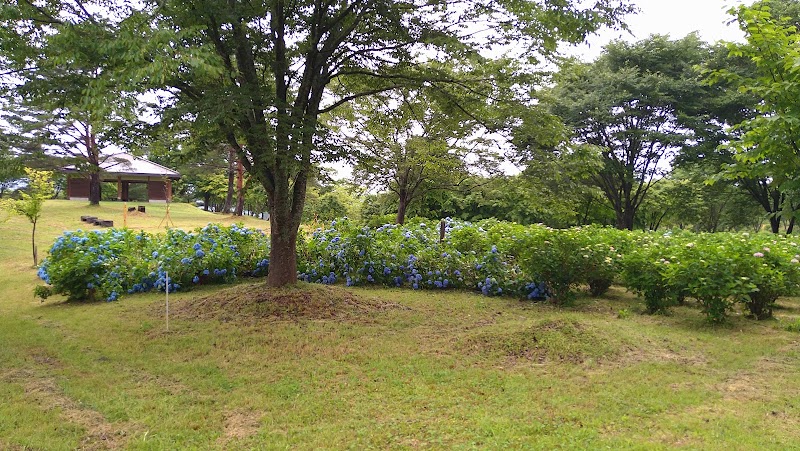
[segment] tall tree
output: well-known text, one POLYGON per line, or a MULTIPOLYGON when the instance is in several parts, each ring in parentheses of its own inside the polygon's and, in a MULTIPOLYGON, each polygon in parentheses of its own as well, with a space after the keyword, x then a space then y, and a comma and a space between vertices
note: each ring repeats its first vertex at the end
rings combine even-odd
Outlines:
POLYGON ((734 126, 734 139, 721 147, 733 154, 733 162, 727 166, 725 176, 730 179, 751 181, 745 187, 770 215, 771 230, 778 234, 783 218, 788 222, 787 233, 792 232, 797 212, 800 208, 800 140, 800 108, 797 103, 800 93, 800 72, 796 66, 800 56, 800 34, 793 23, 797 21, 798 6, 796 2, 776 2, 776 11, 782 17, 773 17, 771 2, 756 2, 752 7, 742 6, 732 11, 746 35, 747 43, 731 43, 728 47, 732 58, 745 58, 751 62, 753 70, 748 73, 738 73, 725 67, 711 73, 711 81, 732 83, 756 99, 756 113, 734 126), (782 14, 795 14, 795 17, 787 16, 782 14))
MULTIPOLYGON (((570 133, 561 120, 543 108, 530 108, 513 131, 514 150, 510 153, 516 163, 524 167, 522 173, 509 182, 524 191, 523 196, 527 201, 524 208, 535 220, 556 227, 587 224, 592 220, 601 219, 594 215, 597 206, 604 201, 602 192, 592 182, 592 176, 604 167, 598 147, 589 145, 566 145, 570 133)), ((510 210, 517 209, 510 205, 510 210)))
POLYGON ((601 56, 593 63, 567 61, 556 76, 556 86, 551 94, 555 104, 553 111, 573 128, 576 143, 596 146, 601 152, 603 167, 593 175, 593 180, 602 191, 616 213, 616 226, 622 229, 632 229, 637 211, 644 200, 652 184, 665 173, 674 154, 695 137, 688 117, 695 112, 703 91, 699 71, 694 68, 708 56, 708 49, 696 35, 692 34, 682 39, 673 41, 664 36, 654 36, 634 44, 615 42, 607 46, 601 56))
MULTIPOLYGON (((268 195, 271 227, 270 269, 267 284, 277 286, 293 283, 296 278, 296 238, 303 211, 306 186, 315 159, 330 157, 330 150, 320 141, 320 116, 354 99, 410 85, 431 87, 444 95, 471 90, 471 64, 480 63, 479 52, 513 42, 522 57, 555 51, 560 41, 578 42, 602 25, 618 25, 621 14, 631 10, 624 0, 596 0, 588 3, 576 0, 518 2, 511 0, 481 0, 454 2, 419 0, 286 1, 282 0, 204 0, 189 2, 178 0, 147 0, 138 3, 97 1, 99 5, 119 6, 109 15, 116 26, 113 40, 103 42, 112 69, 101 74, 120 83, 149 83, 152 89, 167 89, 166 107, 178 109, 197 123, 215 127, 236 150, 246 170, 263 185, 268 195), (463 68, 457 78, 437 68, 436 62, 444 59, 463 68)), ((49 3, 32 7, 10 7, 28 18, 42 17, 38 9, 50 9, 49 3)), ((92 12, 95 1, 73 2, 73 6, 92 12)), ((61 35, 67 27, 51 22, 50 34, 61 35)), ((91 16, 75 25, 93 27, 91 16)))
POLYGON ((71 164, 90 177, 89 201, 94 205, 100 202, 100 168, 114 152, 104 152, 105 148, 122 140, 121 125, 134 117, 132 110, 137 101, 133 93, 120 91, 118 81, 111 76, 111 61, 107 56, 105 44, 111 39, 117 22, 113 17, 122 10, 116 7, 103 8, 106 14, 95 14, 88 12, 98 7, 78 0, 51 1, 39 3, 24 0, 0 7, 0 77, 0 90, 13 101, 8 105, 16 112, 12 121, 20 134, 38 142, 49 152, 65 158, 64 164, 71 164))
POLYGON ((418 91, 414 92, 405 91, 396 96, 387 95, 360 100, 353 109, 360 121, 355 124, 356 134, 347 140, 354 151, 355 164, 353 174, 355 182, 368 187, 391 191, 397 198, 396 223, 403 224, 410 204, 437 190, 456 189, 466 182, 474 171, 492 172, 496 166, 494 154, 484 147, 486 141, 472 136, 480 125, 473 114, 451 111, 444 111, 437 106, 436 100, 418 91))
MULTIPOLYGON (((740 89, 743 81, 755 77, 757 69, 753 61, 741 54, 732 53, 727 45, 721 43, 711 47, 711 55, 703 65, 707 88, 705 93, 697 98, 702 99, 696 115, 689 118, 695 138, 682 148, 675 161, 675 166, 689 174, 693 174, 692 179, 699 182, 697 175, 705 174, 706 182, 710 181, 719 186, 704 188, 696 191, 704 191, 704 202, 712 202, 715 195, 721 195, 720 201, 726 204, 736 205, 744 215, 730 215, 726 209, 718 209, 720 222, 728 215, 725 226, 742 228, 752 212, 752 205, 760 206, 767 215, 772 231, 776 234, 780 229, 786 195, 781 193, 767 168, 759 164, 747 164, 737 161, 735 150, 727 144, 740 139, 745 130, 735 125, 755 117, 758 113, 759 97, 746 89, 740 89), (740 198, 741 193, 747 195, 752 201, 740 198)), ((709 226, 714 225, 714 220, 702 222, 709 226)), ((709 231, 714 231, 717 227, 711 227, 709 231)))

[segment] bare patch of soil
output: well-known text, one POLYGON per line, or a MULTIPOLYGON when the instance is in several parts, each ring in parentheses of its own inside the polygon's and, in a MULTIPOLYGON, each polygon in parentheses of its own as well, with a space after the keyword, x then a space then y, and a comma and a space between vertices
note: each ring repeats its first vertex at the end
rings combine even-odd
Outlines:
POLYGON ((27 396, 41 408, 46 411, 58 409, 64 421, 81 426, 86 430, 86 434, 79 445, 79 449, 90 450, 118 449, 124 446, 128 433, 126 429, 108 422, 99 412, 80 405, 65 395, 52 378, 38 376, 32 372, 23 370, 13 370, 0 375, 0 379, 10 382, 22 384, 27 396))
MULTIPOLYGON (((170 316, 183 319, 214 319, 224 322, 239 322, 248 324, 269 321, 295 321, 312 320, 357 321, 368 322, 378 313, 382 313, 392 310, 409 308, 400 304, 362 297, 340 287, 320 286, 299 286, 280 288, 271 288, 264 285, 241 285, 218 291, 202 298, 183 300, 171 306, 170 316)), ((163 313, 159 308, 158 315, 163 313)))
POLYGON ((659 362, 663 363, 668 362, 691 366, 706 366, 709 362, 707 357, 700 353, 688 350, 684 350, 676 351, 672 349, 668 349, 656 344, 650 344, 641 348, 629 348, 622 359, 623 363, 659 362))
POLYGON ((32 360, 38 365, 46 367, 50 369, 59 369, 63 367, 63 364, 57 359, 48 354, 45 350, 39 349, 31 351, 30 355, 32 360))
POLYGON ((218 439, 218 444, 223 446, 232 440, 244 439, 255 435, 259 430, 261 422, 261 414, 252 411, 240 410, 236 410, 231 412, 226 413, 224 419, 225 421, 223 435, 218 439))
MULTIPOLYGON (((779 379, 782 375, 793 370, 795 366, 793 359, 788 359, 769 357, 761 357, 751 369, 741 371, 730 377, 718 385, 717 389, 725 398, 746 401, 763 401, 775 397, 776 383, 775 379, 779 379)), ((787 387, 783 386, 781 390, 782 395, 787 395, 787 387)), ((797 395, 800 391, 796 387, 789 388, 797 395)))

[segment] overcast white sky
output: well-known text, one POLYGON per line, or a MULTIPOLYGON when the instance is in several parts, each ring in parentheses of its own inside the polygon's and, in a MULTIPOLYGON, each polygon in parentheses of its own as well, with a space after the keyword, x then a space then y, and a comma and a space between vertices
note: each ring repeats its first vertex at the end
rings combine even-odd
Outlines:
POLYGON ((633 0, 640 10, 638 14, 627 17, 625 21, 630 28, 630 32, 611 30, 604 30, 598 35, 590 37, 587 44, 565 50, 568 54, 580 57, 587 62, 599 56, 604 45, 615 39, 620 39, 632 42, 643 39, 652 34, 664 34, 674 38, 681 38, 694 31, 698 31, 702 40, 713 43, 720 40, 731 41, 742 40, 744 36, 736 24, 727 25, 733 17, 726 13, 732 7, 742 4, 752 4, 751 0, 633 0))

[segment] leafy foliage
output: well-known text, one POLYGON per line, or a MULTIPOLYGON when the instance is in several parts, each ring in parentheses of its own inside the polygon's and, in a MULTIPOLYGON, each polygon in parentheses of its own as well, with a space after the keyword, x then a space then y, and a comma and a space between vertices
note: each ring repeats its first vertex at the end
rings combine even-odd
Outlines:
POLYGON ((7 199, 3 201, 7 209, 15 213, 26 217, 32 223, 32 233, 31 237, 33 261, 34 266, 38 265, 38 251, 35 238, 37 222, 41 216, 43 209, 44 201, 52 197, 54 189, 54 184, 52 180, 52 173, 45 171, 40 171, 29 168, 24 168, 28 183, 28 187, 21 195, 21 199, 7 199))
POLYGON ((390 191, 397 197, 398 203, 396 222, 400 225, 404 223, 407 210, 412 202, 425 197, 433 191, 457 189, 468 182, 472 172, 492 173, 497 164, 495 155, 486 147, 486 140, 473 137, 483 124, 475 116, 483 116, 478 110, 487 108, 485 103, 471 108, 468 114, 465 110, 449 111, 442 105, 438 105, 436 96, 431 97, 418 92, 406 92, 398 97, 388 96, 357 102, 352 108, 358 118, 347 125, 358 130, 358 134, 347 139, 355 154, 354 179, 364 186, 390 191))
POLYGON ((693 68, 708 56, 708 50, 695 34, 673 42, 663 36, 654 36, 634 44, 616 42, 609 45, 599 59, 592 63, 569 61, 563 64, 555 78, 556 84, 551 95, 554 110, 574 131, 574 139, 577 144, 595 146, 602 157, 602 167, 591 175, 594 184, 600 188, 616 213, 618 228, 632 229, 636 213, 646 197, 651 186, 664 172, 664 167, 678 150, 693 138, 691 116, 700 114, 696 103, 704 94, 699 71, 693 68))
POLYGON ((303 212, 307 184, 315 161, 336 159, 342 153, 327 139, 325 115, 350 101, 402 88, 428 89, 457 110, 465 97, 495 98, 495 86, 516 86, 506 80, 520 76, 518 87, 529 86, 526 74, 510 64, 514 57, 493 62, 480 53, 514 42, 517 59, 532 64, 555 53, 560 42, 577 43, 603 26, 619 26, 621 17, 633 8, 624 0, 570 1, 468 1, 451 8, 443 2, 370 0, 350 2, 214 1, 185 2, 177 0, 136 2, 68 0, 37 5, 27 2, 2 7, 0 45, 12 52, 0 59, 4 67, 16 63, 12 70, 38 73, 36 68, 50 60, 65 67, 81 68, 85 89, 73 91, 92 113, 89 132, 98 128, 94 120, 144 90, 157 93, 160 101, 155 113, 168 123, 193 124, 192 131, 202 131, 233 147, 245 168, 264 188, 269 198, 273 260, 287 261, 286 269, 269 273, 269 284, 279 286, 295 280, 295 243, 303 212), (487 32, 472 33, 476 25, 487 32))
POLYGON ((798 245, 789 238, 747 233, 737 234, 720 233, 710 234, 669 233, 657 240, 650 238, 639 243, 636 250, 625 256, 624 263, 624 282, 631 289, 644 296, 649 312, 665 312, 669 306, 690 297, 698 300, 710 321, 722 322, 736 303, 742 303, 758 320, 769 317, 777 297, 796 293, 800 283, 798 245))
POLYGON ((210 225, 192 232, 171 229, 164 234, 155 235, 124 229, 67 232, 55 241, 50 250, 50 255, 39 268, 39 277, 52 286, 55 293, 66 295, 70 299, 104 299, 112 301, 127 293, 146 292, 154 289, 175 291, 199 284, 229 282, 240 276, 266 275, 268 267, 268 238, 263 232, 234 225, 229 227, 210 225))
MULTIPOLYGON (((471 223, 445 219, 445 240, 440 240, 440 224, 415 219, 404 225, 386 224, 376 228, 364 227, 343 217, 298 239, 298 279, 306 282, 355 286, 373 285, 438 290, 455 289, 476 290, 487 296, 503 295, 562 304, 572 301, 580 287, 586 287, 593 296, 601 295, 612 283, 620 282, 643 297, 648 313, 659 313, 688 298, 696 300, 711 322, 722 322, 737 304, 759 319, 770 317, 777 297, 795 294, 800 288, 800 245, 789 238, 766 234, 669 232, 662 234, 629 231, 593 226, 558 230, 538 225, 527 226, 494 220, 471 223)), ((56 241, 40 270, 40 276, 53 286, 53 291, 74 298, 99 297, 114 301, 122 294, 166 288, 166 273, 170 275, 169 290, 185 289, 197 284, 228 282, 243 276, 263 276, 276 266, 268 260, 268 239, 263 233, 237 226, 225 227, 210 225, 190 233, 172 229, 161 236, 122 230, 67 233, 56 241)))
MULTIPOLYGON (((771 215, 772 232, 778 233, 781 217, 789 219, 790 225, 787 231, 791 232, 800 203, 797 198, 800 187, 800 180, 796 175, 800 166, 800 136, 798 129, 800 114, 795 100, 800 92, 800 72, 796 64, 800 54, 798 47, 800 38, 791 17, 774 16, 769 2, 757 2, 750 7, 742 6, 732 10, 746 36, 747 43, 729 43, 730 57, 743 59, 751 64, 752 70, 744 73, 725 68, 712 71, 709 78, 712 83, 729 83, 739 87, 740 91, 757 99, 755 114, 739 122, 734 129, 736 133, 735 138, 720 148, 733 153, 734 159, 726 168, 725 176, 730 179, 756 179, 761 185, 748 188, 771 215)), ((777 13, 797 13, 797 7, 786 2, 778 2, 777 13)))

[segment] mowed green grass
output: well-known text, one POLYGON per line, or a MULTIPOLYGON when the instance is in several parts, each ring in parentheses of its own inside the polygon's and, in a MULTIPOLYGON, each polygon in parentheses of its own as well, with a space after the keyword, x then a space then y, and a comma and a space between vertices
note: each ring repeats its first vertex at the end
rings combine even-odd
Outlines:
MULTIPOLYGON (((785 323, 800 317, 800 301, 783 299, 775 321, 755 322, 735 315, 727 325, 711 328, 693 306, 676 308, 671 316, 641 316, 639 301, 619 287, 600 300, 582 296, 571 307, 559 308, 504 298, 486 298, 469 293, 307 286, 269 291, 260 280, 250 280, 231 287, 208 287, 170 295, 172 314, 169 333, 164 326, 164 293, 124 297, 116 303, 66 303, 52 298, 43 303, 33 298, 32 289, 38 283, 31 265, 29 224, 19 217, 0 224, 0 436, 0 449, 105 449, 453 448, 614 449, 800 449, 800 334, 784 331, 785 323)), ((105 204, 97 210, 76 202, 50 201, 40 229, 41 254, 60 232, 81 227, 79 215, 96 213, 121 222, 121 204, 105 204)), ((206 213, 187 205, 172 205, 175 225, 190 228, 210 221, 231 222, 229 218, 206 213)), ((127 224, 156 231, 164 208, 148 204, 148 215, 127 224)), ((247 225, 265 227, 265 222, 252 220, 247 225)))

